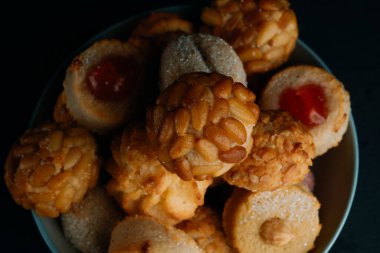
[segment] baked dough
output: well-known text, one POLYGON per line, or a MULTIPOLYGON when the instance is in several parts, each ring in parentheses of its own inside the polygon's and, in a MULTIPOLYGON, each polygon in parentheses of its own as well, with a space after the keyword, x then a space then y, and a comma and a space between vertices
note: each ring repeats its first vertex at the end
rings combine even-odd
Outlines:
POLYGON ((307 128, 302 124, 294 119, 288 112, 282 111, 261 111, 258 123, 254 128, 252 133, 253 143, 253 147, 251 152, 243 162, 235 166, 222 177, 230 184, 253 191, 264 191, 273 190, 285 186, 296 184, 301 182, 309 171, 309 165, 311 167, 315 149, 313 139, 307 128))
POLYGON ((326 71, 320 68, 312 66, 301 65, 287 68, 278 73, 271 78, 263 93, 260 102, 261 109, 279 109, 279 98, 284 89, 289 88, 297 88, 310 83, 318 85, 323 88, 326 98, 326 106, 328 111, 328 115, 325 122, 309 129, 313 137, 316 150, 316 156, 320 156, 329 150, 329 149, 338 145, 347 129, 351 109, 349 93, 345 90, 343 84, 326 71))
POLYGON ((225 1, 214 0, 211 7, 204 8, 202 12, 202 20, 207 26, 202 31, 221 37, 233 47, 244 64, 244 67, 248 77, 254 77, 255 74, 269 71, 277 67, 286 61, 289 57, 295 46, 298 35, 298 27, 295 13, 289 8, 289 1, 285 0, 223 0, 225 1))
POLYGON ((158 222, 152 218, 141 216, 135 216, 133 217, 127 217, 115 227, 112 233, 110 246, 109 247, 108 253, 143 253, 147 252, 152 253, 176 253, 180 252, 185 253, 200 253, 204 252, 200 249, 192 238, 184 232, 171 226, 166 226, 158 222))
POLYGON ((64 82, 64 90, 67 102, 67 107, 70 113, 79 124, 93 131, 101 133, 105 133, 115 129, 128 120, 137 108, 135 105, 138 101, 138 93, 143 85, 143 68, 144 56, 135 48, 129 44, 120 41, 115 39, 110 40, 103 40, 96 42, 91 46, 75 58, 67 70, 64 82), (87 72, 104 59, 114 56, 131 59, 135 61, 136 74, 139 78, 132 78, 137 83, 132 83, 128 89, 128 93, 121 99, 113 101, 103 101, 94 96, 87 86, 87 72))
POLYGON ((155 107, 148 109, 146 126, 150 137, 159 146, 158 159, 168 170, 175 173, 183 179, 188 181, 194 178, 201 180, 210 177, 216 177, 225 173, 234 165, 244 160, 251 149, 252 142, 251 133, 259 115, 259 107, 254 103, 256 95, 240 83, 234 82, 231 78, 215 72, 211 73, 197 72, 183 75, 173 84, 167 87, 158 98, 155 107))
POLYGON ((191 236, 197 243, 204 253, 232 253, 232 250, 228 244, 222 227, 221 220, 217 213, 212 210, 212 209, 205 206, 200 206, 196 211, 195 215, 190 219, 179 223, 176 227, 182 230, 191 236))
POLYGON ((194 72, 217 72, 230 77, 236 82, 239 82, 246 85, 246 74, 242 63, 233 48, 221 38, 206 34, 193 34, 191 35, 181 36, 170 42, 163 52, 161 57, 160 72, 160 89, 163 90, 178 79, 183 74, 194 72))
POLYGON ((153 217, 164 224, 173 225, 183 220, 191 218, 194 215, 196 208, 204 203, 204 197, 207 187, 211 184, 212 180, 196 181, 195 180, 187 181, 180 179, 177 175, 166 170, 157 159, 156 149, 148 140, 145 129, 139 126, 135 126, 125 130, 121 137, 116 137, 112 144, 113 159, 108 163, 107 168, 108 172, 113 176, 107 185, 107 189, 110 194, 114 196, 122 208, 129 214, 139 214, 153 217))
POLYGON ((223 213, 223 224, 227 237, 233 246, 241 253, 302 253, 307 252, 314 247, 314 242, 320 231, 321 227, 319 221, 318 210, 320 206, 319 202, 311 193, 296 186, 292 186, 271 191, 254 193, 246 190, 237 188, 226 204, 223 213))
POLYGON ((96 189, 90 190, 83 200, 72 207, 69 212, 61 215, 62 227, 66 238, 79 250, 84 253, 103 253, 107 251, 110 241, 111 233, 113 228, 123 217, 121 210, 117 207, 111 196, 108 195, 103 187, 97 187, 96 189))
POLYGON ((88 130, 77 127, 63 127, 55 123, 45 122, 38 126, 26 131, 13 146, 8 155, 5 166, 5 181, 15 201, 27 209, 34 209, 40 216, 54 217, 58 217, 60 213, 64 213, 70 210, 72 204, 81 201, 87 191, 96 185, 98 179, 99 169, 99 160, 97 154, 97 147, 95 139, 88 130))

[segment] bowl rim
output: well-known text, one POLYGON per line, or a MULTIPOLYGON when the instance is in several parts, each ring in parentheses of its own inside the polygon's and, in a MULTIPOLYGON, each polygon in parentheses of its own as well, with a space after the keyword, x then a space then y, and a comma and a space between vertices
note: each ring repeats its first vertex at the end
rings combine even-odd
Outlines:
MULTIPOLYGON (((324 252, 328 252, 334 244, 341 232, 345 224, 351 209, 354 199, 356 191, 359 172, 359 148, 356 127, 353 116, 352 112, 350 112, 349 125, 348 131, 351 131, 351 133, 354 145, 353 144, 354 150, 353 148, 354 154, 354 168, 351 189, 350 193, 345 210, 342 217, 340 222, 333 236, 327 245, 324 252)), ((333 74, 331 70, 323 60, 304 42, 300 38, 296 41, 307 51, 312 55, 321 66, 321 67, 327 71, 331 74, 333 74)))
MULTIPOLYGON (((50 88, 55 82, 60 73, 62 73, 75 56, 97 40, 104 38, 106 34, 136 20, 137 20, 153 11, 169 11, 187 10, 192 8, 196 8, 196 5, 175 5, 161 8, 152 9, 130 16, 106 28, 92 37, 71 53, 59 66, 53 75, 47 83, 35 107, 29 124, 29 128, 34 126, 38 114, 42 107, 44 98, 46 97, 50 88)), ((323 252, 327 253, 334 244, 342 230, 350 212, 354 199, 357 185, 359 170, 359 148, 356 128, 352 112, 350 112, 349 125, 348 131, 351 131, 351 134, 353 142, 354 159, 352 183, 350 192, 346 207, 342 217, 331 239, 330 239, 323 252)), ((31 210, 33 218, 44 241, 50 250, 54 253, 60 253, 50 234, 46 231, 43 219, 37 215, 35 211, 31 210)), ((323 60, 304 42, 298 38, 297 43, 315 59, 320 65, 325 70, 332 74, 332 72, 323 60)))

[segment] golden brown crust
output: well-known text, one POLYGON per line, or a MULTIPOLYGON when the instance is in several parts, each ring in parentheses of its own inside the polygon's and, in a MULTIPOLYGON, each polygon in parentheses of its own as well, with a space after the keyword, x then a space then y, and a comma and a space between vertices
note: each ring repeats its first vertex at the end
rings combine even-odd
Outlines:
POLYGON ((278 252, 287 253, 300 253, 307 252, 314 247, 314 242, 320 231, 321 227, 319 223, 318 210, 320 206, 319 202, 311 193, 296 186, 291 186, 278 189, 274 191, 260 192, 255 193, 237 188, 226 204, 223 213, 223 225, 230 243, 235 247, 237 251, 243 253, 247 252, 274 253, 278 252))
POLYGON ((230 184, 253 191, 264 191, 273 190, 280 187, 296 184, 302 181, 305 176, 308 172, 314 156, 314 146, 312 137, 307 129, 299 122, 295 120, 289 113, 280 111, 262 111, 257 124, 252 131, 253 147, 251 152, 247 158, 241 163, 235 166, 228 172, 224 175, 224 179, 230 184))
POLYGON ((39 215, 51 217, 56 217, 61 213, 67 212, 73 203, 79 202, 83 197, 88 189, 95 186, 98 178, 99 168, 99 162, 96 152, 96 142, 92 135, 86 130, 82 128, 61 128, 57 124, 45 122, 36 128, 27 130, 19 139, 19 141, 14 145, 9 154, 5 166, 5 179, 7 186, 16 202, 27 209, 33 208, 39 215))
POLYGON ((260 103, 261 108, 265 110, 269 109, 274 110, 279 109, 279 99, 283 90, 289 88, 297 88, 307 84, 315 84, 323 88, 326 99, 326 105, 328 112, 325 122, 309 129, 313 137, 316 150, 316 156, 320 156, 329 150, 329 149, 338 145, 342 139, 344 134, 347 130, 351 108, 350 107, 350 98, 349 94, 345 89, 343 84, 332 75, 323 69, 318 67, 305 65, 299 65, 286 68, 273 76, 264 90, 262 96, 260 103))
POLYGON ((193 180, 189 181, 183 181, 175 174, 168 172, 157 159, 154 145, 148 142, 145 130, 138 125, 124 131, 121 137, 117 137, 112 143, 113 160, 108 163, 107 168, 108 172, 112 175, 112 180, 107 184, 107 189, 116 199, 125 211, 131 214, 141 214, 153 217, 165 224, 172 225, 189 218, 193 216, 196 208, 204 203, 204 195, 208 186, 211 184, 212 180, 197 181, 193 180))
POLYGON ((149 136, 159 146, 158 158, 165 167, 185 180, 190 180, 194 178, 201 180, 211 176, 216 177, 226 172, 235 164, 243 160, 251 149, 251 135, 252 128, 256 123, 260 110, 254 102, 256 95, 240 83, 234 83, 232 79, 216 72, 210 73, 197 72, 184 75, 176 82, 163 91, 157 100, 156 106, 147 111, 147 127, 149 136))
POLYGON ((228 253, 233 252, 228 244, 222 228, 220 217, 211 209, 204 206, 200 206, 196 211, 195 215, 190 219, 179 223, 176 227, 184 231, 191 236, 205 253, 212 253, 216 252, 221 253, 228 253))
POLYGON ((275 68, 287 60, 290 54, 293 50, 298 36, 298 27, 296 17, 294 13, 289 7, 289 2, 286 0, 247 0, 243 1, 235 0, 228 0, 222 1, 214 0, 212 6, 204 9, 202 13, 202 20, 208 27, 204 30, 224 39, 233 46, 243 63, 248 76, 257 73, 265 72, 275 68))

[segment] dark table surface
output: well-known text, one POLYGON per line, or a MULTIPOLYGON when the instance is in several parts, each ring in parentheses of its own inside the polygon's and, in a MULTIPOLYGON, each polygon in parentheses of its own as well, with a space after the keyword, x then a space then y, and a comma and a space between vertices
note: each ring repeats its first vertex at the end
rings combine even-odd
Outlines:
MULTIPOLYGON (((357 128, 360 150, 360 164, 359 179, 355 199, 348 219, 339 237, 330 252, 380 252, 380 167, 376 157, 380 151, 380 115, 379 110, 380 86, 378 76, 380 72, 380 9, 375 1, 342 1, 320 0, 316 1, 292 0, 292 6, 297 15, 300 29, 300 38, 310 46, 325 62, 343 83, 351 95, 352 111, 357 128)), ((132 5, 126 1, 122 4, 113 1, 77 3, 63 1, 40 5, 35 3, 28 5, 18 3, 3 9, 11 16, 2 22, 2 54, 6 58, 2 62, 2 74, 3 80, 1 96, 2 124, 2 135, 0 155, 0 163, 4 164, 5 157, 11 144, 27 127, 34 108, 44 87, 62 62, 84 42, 105 28, 129 16, 147 9, 193 2, 189 1, 140 0, 132 5)), ((13 202, 2 180, 0 180, 1 191, 0 252, 49 252, 33 220, 30 212, 24 210, 13 202)))

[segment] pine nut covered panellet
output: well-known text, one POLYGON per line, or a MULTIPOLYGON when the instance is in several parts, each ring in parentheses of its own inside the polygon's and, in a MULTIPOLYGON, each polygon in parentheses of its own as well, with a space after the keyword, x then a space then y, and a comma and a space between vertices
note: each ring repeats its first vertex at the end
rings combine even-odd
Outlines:
POLYGON ((248 76, 250 76, 255 73, 263 73, 275 68, 285 62, 293 50, 298 36, 298 27, 296 17, 294 13, 289 7, 289 2, 285 0, 214 0, 211 7, 205 8, 202 13, 202 20, 207 26, 204 31, 220 37, 227 41, 236 51, 243 63, 248 76))
POLYGON ((315 148, 312 137, 308 129, 301 123, 293 118, 288 112, 282 111, 261 111, 260 117, 258 122, 252 133, 253 143, 253 147, 251 152, 243 162, 235 166, 223 176, 228 183, 254 192, 269 191, 282 187, 300 183, 304 178, 308 172, 315 154, 315 148))
POLYGON ((299 65, 286 68, 272 76, 262 93, 260 107, 265 110, 274 110, 281 109, 290 112, 294 117, 302 122, 311 132, 315 146, 315 157, 322 155, 332 148, 338 146, 347 130, 349 121, 351 109, 350 95, 345 88, 344 84, 331 74, 322 68, 308 65, 299 65))
POLYGON ((310 251, 314 246, 315 240, 321 229, 319 214, 320 203, 313 194, 297 186, 289 186, 272 191, 258 192, 254 193, 237 187, 226 203, 223 212, 223 225, 228 239, 238 253, 250 253, 254 252, 267 253, 305 253, 310 251))
POLYGON ((164 90, 158 98, 155 106, 147 111, 147 125, 148 133, 152 140, 159 145, 157 157, 167 170, 175 173, 184 180, 196 179, 201 180, 222 175, 234 165, 245 159, 252 146, 251 132, 258 119, 259 107, 254 103, 256 95, 240 83, 234 83, 231 78, 218 73, 207 73, 199 72, 184 75, 177 81, 164 90))
POLYGON ((98 179, 99 167, 99 161, 96 153, 97 149, 95 140, 91 134, 86 130, 82 128, 64 128, 54 123, 46 122, 35 128, 26 131, 13 146, 7 158, 5 166, 5 180, 14 200, 27 209, 34 209, 40 216, 57 217, 61 213, 67 212, 70 208, 72 204, 81 201, 88 189, 94 187, 98 179))
POLYGON ((122 136, 116 137, 112 144, 113 159, 107 165, 107 170, 111 174, 112 178, 107 185, 107 190, 117 201, 124 210, 130 215, 144 215, 152 217, 164 224, 173 225, 183 220, 191 218, 194 214, 197 207, 204 204, 204 197, 207 187, 211 184, 212 180, 194 181, 196 180, 184 181, 174 173, 167 171, 158 160, 155 147, 149 143, 145 129, 139 126, 132 126, 124 130, 122 136))

